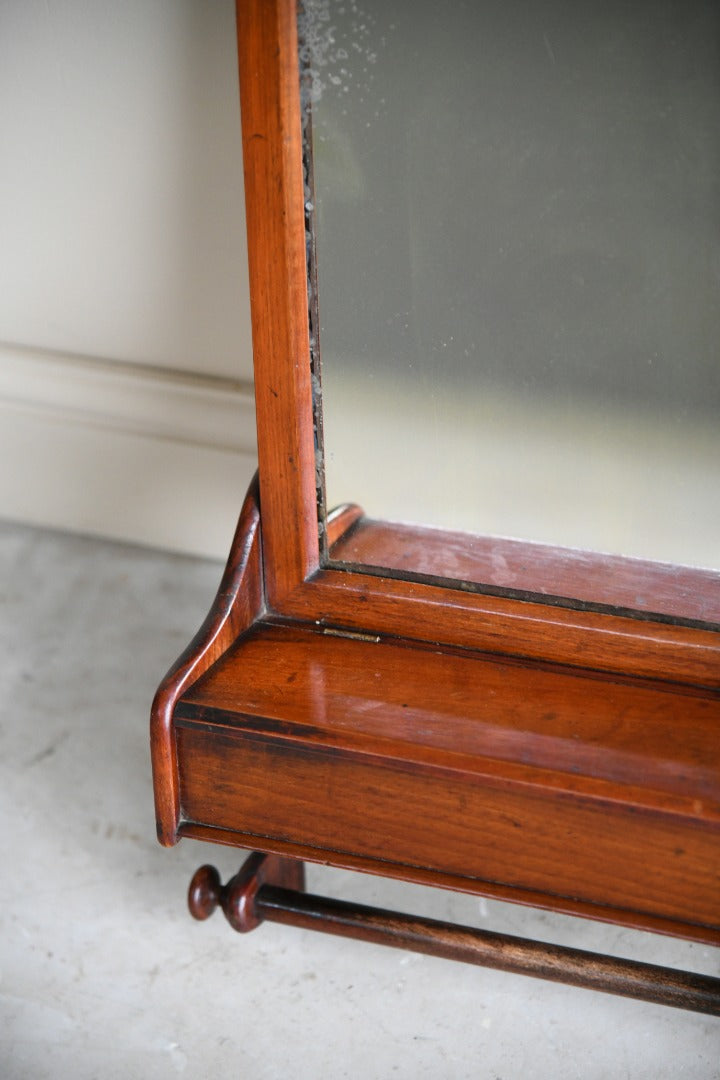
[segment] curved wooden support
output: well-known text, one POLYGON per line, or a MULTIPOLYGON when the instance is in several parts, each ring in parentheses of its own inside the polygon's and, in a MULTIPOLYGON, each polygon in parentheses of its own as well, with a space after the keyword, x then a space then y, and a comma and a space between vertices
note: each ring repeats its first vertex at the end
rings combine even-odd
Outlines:
POLYGON ((158 837, 161 843, 168 846, 176 843, 180 814, 179 790, 175 738, 173 727, 173 713, 179 697, 225 652, 235 639, 259 617, 264 609, 258 483, 257 474, 251 484, 244 502, 226 566, 216 597, 204 622, 192 641, 168 672, 155 695, 151 716, 151 747, 158 837))
POLYGON ((199 920, 206 920, 220 905, 232 928, 239 932, 248 932, 256 928, 264 918, 256 903, 259 890, 266 885, 291 890, 293 895, 304 892, 305 883, 304 866, 302 862, 275 855, 254 852, 247 859, 238 873, 223 886, 217 869, 209 864, 200 867, 191 880, 188 895, 188 907, 193 917, 199 920))

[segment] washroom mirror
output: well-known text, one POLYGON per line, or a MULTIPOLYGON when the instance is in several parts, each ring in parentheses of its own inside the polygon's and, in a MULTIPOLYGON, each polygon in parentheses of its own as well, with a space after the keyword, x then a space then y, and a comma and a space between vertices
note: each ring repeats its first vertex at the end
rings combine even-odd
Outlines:
POLYGON ((720 625, 720 7, 712 0, 650 2, 459 0, 441 5, 429 0, 303 0, 298 21, 304 115, 312 351, 323 416, 319 444, 321 519, 338 503, 360 503, 368 526, 326 553, 327 562, 486 589, 720 625))

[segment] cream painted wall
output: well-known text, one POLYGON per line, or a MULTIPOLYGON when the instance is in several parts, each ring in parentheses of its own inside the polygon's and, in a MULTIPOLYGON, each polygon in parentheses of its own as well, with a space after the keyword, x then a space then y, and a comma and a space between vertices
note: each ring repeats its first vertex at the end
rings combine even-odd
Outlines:
POLYGON ((1 0, 0 19, 0 515, 217 556, 225 554, 244 489, 255 467, 251 358, 234 8, 229 0, 1 0))

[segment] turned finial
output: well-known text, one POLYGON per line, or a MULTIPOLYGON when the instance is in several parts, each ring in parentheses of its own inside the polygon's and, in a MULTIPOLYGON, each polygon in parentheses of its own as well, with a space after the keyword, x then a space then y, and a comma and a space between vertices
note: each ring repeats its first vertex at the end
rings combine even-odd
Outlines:
POLYGON ((223 888, 218 870, 214 866, 206 864, 200 867, 193 876, 188 891, 188 905, 190 913, 195 919, 204 920, 210 917, 223 899, 223 888))
POLYGON ((216 868, 207 864, 197 870, 191 881, 188 893, 188 905, 191 915, 200 920, 205 920, 220 906, 232 928, 239 932, 248 932, 262 923, 262 916, 256 906, 256 896, 262 884, 273 877, 273 870, 277 870, 285 862, 276 857, 255 852, 250 855, 239 871, 224 886, 216 868))

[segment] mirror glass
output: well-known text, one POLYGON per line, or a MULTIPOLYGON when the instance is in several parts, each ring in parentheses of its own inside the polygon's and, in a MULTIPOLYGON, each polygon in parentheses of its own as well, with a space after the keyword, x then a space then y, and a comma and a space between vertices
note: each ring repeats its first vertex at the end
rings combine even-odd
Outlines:
MULTIPOLYGON (((631 4, 592 0, 458 0, 443 4, 428 0, 307 0, 299 19, 308 170, 307 207, 314 247, 315 352, 321 378, 326 507, 357 502, 371 520, 403 523, 406 537, 424 537, 436 554, 423 560, 421 544, 408 543, 402 556, 369 545, 329 552, 332 559, 594 601, 606 597, 516 573, 529 551, 541 558, 550 548, 674 564, 717 569, 720 561, 720 7, 715 0, 638 0, 631 4)), ((663 612, 662 601, 636 603, 663 612)))

